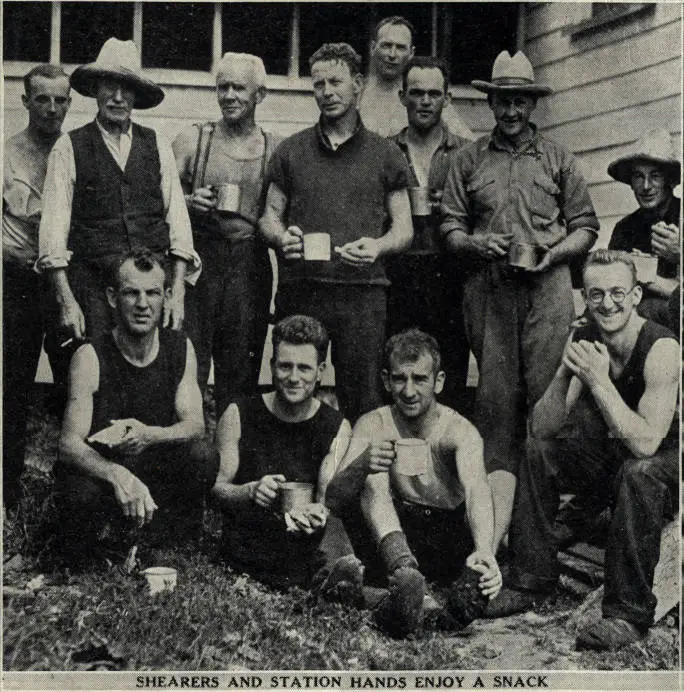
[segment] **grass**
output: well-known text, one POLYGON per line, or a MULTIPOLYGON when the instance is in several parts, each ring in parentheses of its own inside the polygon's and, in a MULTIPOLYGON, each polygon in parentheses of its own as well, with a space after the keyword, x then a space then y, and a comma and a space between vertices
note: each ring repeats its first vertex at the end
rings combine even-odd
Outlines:
MULTIPOLYGON (((51 474, 28 468, 23 480, 26 492, 20 513, 4 520, 4 585, 20 589, 40 573, 45 577, 43 586, 30 594, 17 592, 4 598, 4 670, 431 670, 477 670, 522 667, 537 669, 674 670, 678 664, 678 621, 670 619, 654 628, 647 639, 616 653, 596 654, 572 651, 572 638, 564 629, 564 619, 552 615, 574 609, 581 599, 563 590, 537 609, 535 617, 477 622, 462 634, 427 632, 409 640, 392 641, 374 628, 370 614, 318 601, 303 591, 275 592, 247 576, 235 572, 212 558, 218 542, 219 518, 211 509, 206 516, 204 536, 198 546, 174 546, 157 553, 155 560, 178 569, 178 589, 150 597, 141 577, 125 575, 115 566, 104 571, 72 574, 54 569, 51 554, 51 533, 54 521, 51 474)), ((43 460, 54 457, 58 421, 40 402, 33 410, 29 458, 43 460)))

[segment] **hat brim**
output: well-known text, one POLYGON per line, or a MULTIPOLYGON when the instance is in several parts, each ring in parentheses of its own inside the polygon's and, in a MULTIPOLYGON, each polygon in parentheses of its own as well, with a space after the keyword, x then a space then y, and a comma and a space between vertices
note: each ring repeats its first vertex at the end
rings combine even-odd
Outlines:
POLYGON ((494 93, 502 93, 506 94, 515 93, 520 93, 538 96, 547 96, 553 93, 553 89, 549 86, 535 83, 514 85, 501 85, 490 82, 479 80, 472 80, 471 85, 478 90, 487 94, 494 93))
POLYGON ((83 96, 95 98, 97 94, 97 81, 103 78, 109 78, 119 80, 130 86, 135 95, 134 108, 139 109, 149 109, 158 105, 164 100, 164 92, 157 84, 130 71, 103 68, 93 63, 79 67, 71 74, 70 83, 73 89, 83 96))
POLYGON ((680 183, 681 179, 681 167, 679 162, 669 159, 664 159, 644 154, 634 154, 614 160, 608 167, 608 174, 617 181, 631 186, 631 177, 634 164, 638 161, 652 163, 662 168, 667 171, 668 179, 676 185, 680 183))

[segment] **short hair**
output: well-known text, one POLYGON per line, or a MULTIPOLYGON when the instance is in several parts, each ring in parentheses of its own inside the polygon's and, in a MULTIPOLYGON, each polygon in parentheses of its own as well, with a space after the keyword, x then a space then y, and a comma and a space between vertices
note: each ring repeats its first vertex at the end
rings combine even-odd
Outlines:
POLYGON ((341 62, 347 65, 352 76, 362 73, 362 58, 349 43, 324 43, 309 59, 309 67, 311 71, 316 62, 325 61, 341 62))
POLYGON ((628 252, 621 250, 606 249, 602 248, 589 253, 582 270, 582 277, 584 281, 584 276, 588 268, 594 266, 605 266, 615 264, 624 264, 629 270, 632 278, 632 282, 635 286, 637 282, 637 273, 635 264, 628 252))
POLYGON ((396 26, 405 26, 410 31, 411 37, 411 46, 413 44, 415 33, 415 29, 412 23, 405 17, 398 15, 382 18, 376 25, 373 32, 373 40, 377 41, 379 35, 380 29, 387 25, 396 26))
POLYGON ((399 362, 416 362, 424 353, 432 358, 433 366, 433 371, 435 375, 441 370, 441 355, 438 342, 434 337, 416 328, 410 328, 400 332, 389 338, 386 343, 384 352, 385 368, 390 371, 392 358, 399 362))
POLYGON ((292 315, 281 320, 274 326, 272 334, 273 355, 275 359, 278 345, 283 342, 296 345, 305 345, 310 344, 315 347, 319 363, 324 361, 328 352, 329 339, 326 329, 318 320, 306 315, 292 315))
POLYGON ((427 69, 435 68, 440 70, 443 76, 444 88, 445 94, 448 90, 449 80, 449 74, 447 64, 442 58, 431 56, 415 56, 408 61, 402 72, 402 89, 406 90, 409 71, 414 68, 427 69))
POLYGON ((260 57, 247 53, 225 52, 217 65, 216 74, 217 81, 219 75, 226 66, 232 62, 241 62, 249 64, 252 68, 253 76, 257 88, 262 88, 266 86, 266 70, 263 61, 260 57))
POLYGON ((120 271, 123 264, 132 259, 135 268, 143 272, 150 272, 156 267, 161 268, 164 274, 164 285, 166 289, 170 284, 168 266, 168 261, 164 255, 155 252, 146 247, 142 246, 121 253, 111 264, 109 274, 109 285, 116 289, 120 288, 120 271))
POLYGON ((31 80, 35 77, 43 77, 51 79, 64 78, 69 82, 69 77, 68 76, 61 66, 52 64, 43 63, 32 68, 29 72, 25 74, 23 78, 25 95, 30 97, 31 87, 31 80))

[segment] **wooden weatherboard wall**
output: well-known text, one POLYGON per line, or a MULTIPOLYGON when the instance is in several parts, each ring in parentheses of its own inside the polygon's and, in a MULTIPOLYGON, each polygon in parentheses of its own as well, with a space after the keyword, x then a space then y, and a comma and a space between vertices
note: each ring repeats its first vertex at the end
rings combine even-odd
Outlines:
POLYGON ((672 132, 678 151, 681 147, 681 70, 682 4, 677 2, 633 4, 625 16, 614 16, 602 21, 596 16, 595 3, 530 3, 526 5, 525 24, 525 50, 534 66, 537 79, 552 86, 556 93, 540 102, 538 120, 544 131, 576 153, 590 185, 590 192, 601 222, 600 245, 606 245, 616 222, 637 207, 630 187, 613 181, 607 173, 607 166, 614 159, 628 152, 634 141, 646 130, 658 127, 672 132))

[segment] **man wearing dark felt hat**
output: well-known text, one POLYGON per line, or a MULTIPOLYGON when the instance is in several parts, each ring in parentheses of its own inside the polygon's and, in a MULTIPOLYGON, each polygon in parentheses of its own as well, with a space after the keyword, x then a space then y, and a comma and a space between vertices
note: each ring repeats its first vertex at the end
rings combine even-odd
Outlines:
POLYGON ((536 82, 532 66, 522 51, 512 56, 503 50, 493 65, 491 81, 473 80, 473 86, 486 94, 497 125, 490 134, 464 146, 453 155, 444 192, 440 232, 446 247, 460 258, 464 271, 464 318, 467 337, 480 369, 474 420, 485 443, 485 462, 492 486, 495 509, 495 547, 506 533, 511 514, 518 466, 524 451, 527 415, 552 380, 574 317, 574 311, 569 262, 584 255, 594 243, 599 226, 584 179, 572 153, 539 133, 530 118, 539 98, 553 93, 550 87, 536 82), (509 251, 528 251, 531 260, 520 269, 509 262, 509 251))
POLYGON ((169 255, 172 260, 171 296, 164 310, 164 325, 180 330, 184 315, 185 280, 195 281, 201 262, 193 248, 190 223, 172 152, 153 130, 130 122, 133 109, 151 109, 164 99, 162 88, 142 75, 138 50, 133 42, 110 38, 105 42, 95 62, 78 67, 70 77, 71 86, 80 94, 97 100, 98 113, 93 121, 61 137, 50 154, 44 192, 44 210, 39 233, 38 270, 46 274, 52 289, 64 338, 96 337, 109 331, 113 324, 105 294, 107 272, 114 258, 123 252, 143 246, 169 255))

